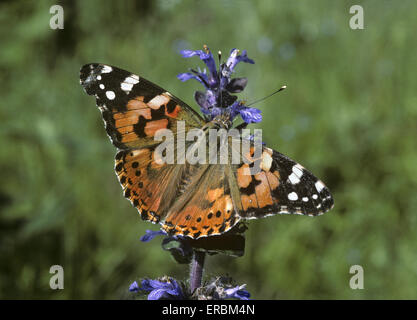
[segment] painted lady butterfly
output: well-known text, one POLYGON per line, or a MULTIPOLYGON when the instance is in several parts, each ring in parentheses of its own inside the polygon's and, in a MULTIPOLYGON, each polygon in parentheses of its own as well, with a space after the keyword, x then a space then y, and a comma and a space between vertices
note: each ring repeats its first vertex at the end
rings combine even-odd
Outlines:
MULTIPOLYGON (((254 163, 229 164, 156 164, 154 157, 155 149, 160 142, 153 139, 158 129, 169 129, 177 136, 177 120, 185 121, 185 131, 195 128, 201 128, 209 124, 199 114, 179 99, 147 80, 131 73, 111 66, 94 63, 83 66, 80 72, 80 82, 88 95, 95 95, 97 104, 102 114, 106 130, 113 144, 119 149, 115 158, 115 170, 125 195, 138 210, 143 220, 161 224, 163 230, 170 234, 187 236, 195 239, 225 233, 243 219, 259 218, 282 213, 316 216, 325 213, 333 207, 333 199, 327 187, 312 174, 299 164, 280 153, 264 146, 261 153, 260 172, 254 175, 247 175, 243 172, 254 163)), ((251 146, 251 156, 255 152, 251 146)))

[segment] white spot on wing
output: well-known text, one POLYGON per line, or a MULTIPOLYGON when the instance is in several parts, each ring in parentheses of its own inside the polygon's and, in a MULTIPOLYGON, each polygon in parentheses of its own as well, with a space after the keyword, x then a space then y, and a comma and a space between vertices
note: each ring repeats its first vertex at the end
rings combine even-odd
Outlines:
POLYGON ((122 83, 121 84, 121 89, 127 93, 129 93, 131 90, 133 86, 133 84, 124 82, 122 83))
POLYGON ((288 177, 292 185, 293 183, 293 185, 299 183, 300 181, 299 177, 293 172, 289 177, 288 177))
POLYGON ((266 171, 269 171, 272 165, 272 157, 267 152, 263 152, 262 157, 262 169, 266 171))
POLYGON ((297 193, 293 192, 292 192, 288 194, 288 199, 292 201, 294 201, 298 200, 298 196, 297 193))
POLYGON ((304 197, 303 196, 302 201, 307 202, 308 202, 308 197, 304 197))
POLYGON ((301 178, 303 174, 303 167, 301 165, 297 164, 298 165, 294 165, 292 169, 293 173, 298 177, 301 178))
POLYGON ((109 100, 113 100, 115 97, 115 93, 112 91, 106 91, 106 95, 109 100))
POLYGON ((101 80, 102 79, 101 75, 99 75, 96 77, 97 80, 101 80))
POLYGON ((112 67, 106 65, 104 66, 103 67, 101 71, 103 73, 108 73, 112 72, 113 68, 112 70, 112 67))
POLYGON ((168 103, 170 99, 167 97, 163 95, 158 95, 153 98, 153 99, 148 102, 148 106, 153 109, 159 109, 161 105, 168 103))
POLYGON ((300 181, 300 179, 303 175, 303 168, 301 165, 297 164, 292 167, 292 172, 290 176, 289 175, 289 179, 291 183, 292 184, 298 184, 300 181))
POLYGON ((139 77, 135 75, 131 74, 133 75, 128 76, 124 81, 126 83, 128 83, 134 85, 138 83, 139 81, 139 77))
POLYGON ((318 192, 320 193, 323 188, 325 187, 323 183, 319 180, 315 183, 315 186, 318 192))
POLYGON ((318 200, 318 195, 317 194, 313 194, 312 198, 316 200, 317 198, 318 200))
POLYGON ((100 89, 104 89, 106 87, 102 84, 99 85, 100 89))
POLYGON ((126 77, 122 83, 121 84, 121 89, 127 93, 128 94, 129 94, 133 87, 133 86, 139 82, 139 77, 135 75, 131 74, 130 76, 126 77))

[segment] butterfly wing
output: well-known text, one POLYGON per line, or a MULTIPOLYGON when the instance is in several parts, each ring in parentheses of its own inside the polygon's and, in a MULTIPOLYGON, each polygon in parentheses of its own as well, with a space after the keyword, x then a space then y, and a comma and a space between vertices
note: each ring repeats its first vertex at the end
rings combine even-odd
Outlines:
POLYGON ((185 120, 185 132, 192 128, 199 128, 205 123, 198 113, 183 102, 155 84, 143 78, 124 70, 108 65, 93 63, 82 66, 80 73, 80 82, 87 94, 95 96, 97 104, 102 114, 106 130, 113 144, 120 149, 140 148, 161 143, 154 140, 154 133, 160 129, 170 129, 173 133, 177 133, 177 120, 185 120))
POLYGON ((115 170, 124 191, 124 195, 140 212, 142 219, 156 223, 163 219, 171 203, 175 201, 176 197, 175 181, 179 180, 186 166, 182 165, 159 164, 155 160, 155 147, 162 142, 154 140, 155 132, 160 129, 170 129, 174 136, 181 130, 183 134, 192 128, 199 128, 206 122, 189 106, 163 89, 147 80, 122 69, 107 65, 92 63, 82 67, 80 73, 80 81, 87 94, 95 96, 98 107, 101 111, 107 132, 112 142, 120 151, 116 154, 115 165, 115 170), (177 127, 177 121, 184 121, 184 126, 177 127))
POLYGON ((155 147, 145 147, 145 148, 129 150, 121 150, 116 154, 115 165, 115 170, 124 192, 124 196, 131 201, 132 205, 137 208, 143 220, 149 221, 153 223, 158 223, 164 218, 168 210, 176 198, 176 189, 174 186, 181 176, 185 166, 183 165, 172 165, 164 163, 162 164, 155 161, 155 147))
MULTIPOLYGON (((318 179, 311 173, 302 166, 279 152, 263 146, 260 159, 252 159, 252 163, 242 163, 238 165, 232 165, 232 171, 239 191, 233 194, 235 202, 240 204, 239 216, 246 219, 261 218, 267 216, 278 214, 297 214, 313 216, 322 214, 330 210, 333 206, 334 202, 329 190, 322 181, 318 179), (250 166, 259 166, 258 174, 250 175, 248 172, 250 166)), ((252 155, 257 153, 251 148, 252 155)))

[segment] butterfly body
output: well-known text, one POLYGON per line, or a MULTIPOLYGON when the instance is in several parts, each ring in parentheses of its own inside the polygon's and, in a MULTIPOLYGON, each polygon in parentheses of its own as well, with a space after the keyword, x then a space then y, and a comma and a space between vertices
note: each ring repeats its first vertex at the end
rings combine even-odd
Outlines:
MULTIPOLYGON (((206 139, 209 135, 210 129, 232 130, 232 123, 226 114, 215 117, 212 121, 207 121, 191 108, 179 99, 143 78, 112 66, 94 63, 83 66, 81 70, 80 81, 88 95, 95 95, 97 104, 102 114, 106 130, 112 142, 118 149, 115 159, 115 170, 126 198, 138 209, 143 220, 161 224, 163 230, 170 234, 186 236, 196 239, 201 237, 218 235, 227 232, 241 220, 259 218, 280 213, 290 213, 315 216, 330 210, 333 205, 333 198, 323 183, 300 165, 278 152, 264 146, 251 145, 250 154, 242 156, 238 163, 232 162, 233 145, 230 138, 222 142, 227 142, 228 156, 225 162, 192 163, 177 160, 173 163, 162 163, 156 160, 161 157, 158 151, 161 141, 155 138, 159 130, 168 130, 173 133, 175 140, 175 153, 184 155, 191 142, 179 143, 179 138, 184 137, 193 129, 201 130, 206 139), (258 166, 258 172, 252 175, 247 173, 250 167, 258 166), (253 157, 257 154, 261 155, 257 160, 253 157)), ((219 144, 218 151, 222 150, 219 144)))

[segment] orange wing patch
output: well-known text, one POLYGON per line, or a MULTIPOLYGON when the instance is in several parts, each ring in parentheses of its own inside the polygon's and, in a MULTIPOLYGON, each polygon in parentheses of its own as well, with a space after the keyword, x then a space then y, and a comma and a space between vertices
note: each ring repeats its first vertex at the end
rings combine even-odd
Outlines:
POLYGON ((180 211, 173 215, 171 219, 167 218, 162 227, 166 232, 171 233, 173 232, 178 235, 190 236, 195 239, 206 236, 217 235, 224 233, 233 227, 239 220, 235 213, 231 197, 230 195, 223 195, 210 202, 207 196, 202 202, 210 203, 209 208, 203 208, 202 206, 189 204, 184 210, 180 211))
MULTIPOLYGON (((240 219, 234 207, 232 197, 230 193, 227 177, 224 172, 224 167, 220 165, 210 165, 199 180, 189 185, 186 192, 181 196, 169 211, 165 220, 162 224, 162 228, 167 232, 173 234, 187 236, 196 239, 202 237, 222 234, 232 228, 240 219), (214 175, 217 179, 212 179, 214 175)), ((204 171, 204 168, 199 169, 204 171)))
POLYGON ((277 189, 279 185, 279 172, 272 166, 273 160, 272 155, 273 153, 271 149, 263 148, 262 153, 260 158, 253 158, 255 151, 252 146, 250 149, 250 154, 246 155, 246 161, 250 162, 249 164, 243 163, 236 170, 236 178, 239 189, 240 199, 242 206, 242 212, 239 213, 244 217, 250 216, 254 212, 266 212, 278 211, 277 200, 274 198, 273 191, 277 189), (249 171, 250 167, 253 171, 257 165, 258 173, 252 175, 249 171), (270 171, 274 168, 274 172, 270 171))

